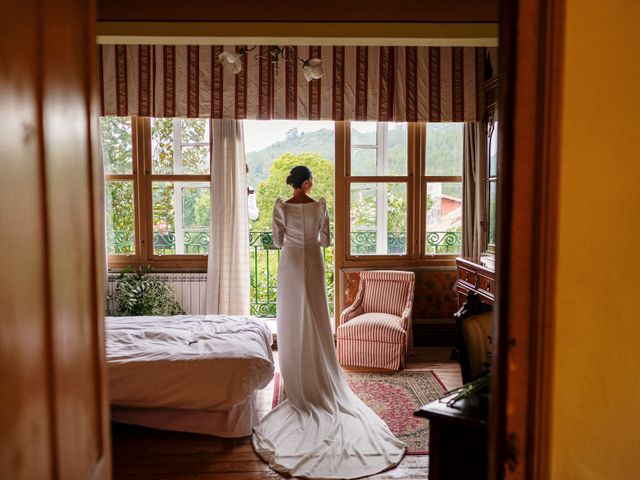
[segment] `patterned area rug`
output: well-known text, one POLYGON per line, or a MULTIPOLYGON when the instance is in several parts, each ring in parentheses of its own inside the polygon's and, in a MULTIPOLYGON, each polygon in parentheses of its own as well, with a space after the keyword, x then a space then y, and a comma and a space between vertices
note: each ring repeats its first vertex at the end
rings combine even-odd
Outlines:
MULTIPOLYGON (((423 418, 416 417, 412 414, 421 406, 442 396, 446 389, 444 385, 432 370, 412 371, 404 370, 400 372, 362 373, 345 372, 351 388, 363 401, 383 419, 394 434, 407 445, 407 455, 423 455, 428 454, 429 440, 429 428, 428 421, 423 418)), ((276 373, 272 408, 286 399, 286 394, 280 373, 276 373)))

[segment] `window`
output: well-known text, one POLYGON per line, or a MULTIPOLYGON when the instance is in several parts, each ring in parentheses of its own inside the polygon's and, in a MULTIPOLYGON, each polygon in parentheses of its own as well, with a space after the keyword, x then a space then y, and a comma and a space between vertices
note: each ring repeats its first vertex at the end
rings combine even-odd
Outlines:
POLYGON ((210 195, 210 121, 202 119, 187 119, 102 117, 101 122, 102 149, 105 173, 105 198, 107 245, 110 266, 120 268, 130 265, 150 264, 158 267, 177 268, 205 268, 209 241, 210 195))
POLYGON ((153 255, 203 255, 208 254, 210 206, 210 142, 209 121, 198 119, 151 119, 151 153, 152 175, 145 179, 151 189, 151 214, 153 230, 153 255))
POLYGON ((108 255, 136 255, 136 217, 135 212, 136 170, 133 159, 132 128, 131 118, 111 117, 101 118, 102 150, 105 178, 106 241, 108 255))
POLYGON ((462 212, 462 188, 464 123, 428 123, 426 127, 425 167, 423 179, 424 205, 426 231, 425 254, 429 255, 440 254, 461 254, 462 212))
POLYGON ((345 122, 340 124, 344 138, 344 158, 342 167, 345 173, 340 204, 348 212, 345 216, 343 266, 376 265, 407 265, 431 258, 447 259, 460 254, 462 241, 462 192, 464 123, 408 123, 345 122))
POLYGON ((350 127, 350 137, 347 179, 350 217, 348 251, 350 256, 373 255, 407 255, 407 240, 409 179, 408 174, 408 129, 406 123, 351 122, 350 127))
MULTIPOLYGON (((245 138, 264 141, 259 148, 247 148, 248 180, 258 199, 259 217, 252 220, 251 245, 263 245, 269 250, 270 214, 274 197, 288 195, 283 173, 297 163, 310 163, 319 181, 313 195, 333 198, 332 164, 340 165, 336 175, 336 253, 339 266, 360 265, 367 261, 398 265, 460 254, 462 223, 462 168, 464 123, 298 122, 246 122, 245 138)), ((209 239, 210 195, 210 121, 205 119, 186 119, 105 117, 101 119, 102 149, 104 159, 108 254, 110 267, 150 264, 158 268, 205 270, 209 239)))

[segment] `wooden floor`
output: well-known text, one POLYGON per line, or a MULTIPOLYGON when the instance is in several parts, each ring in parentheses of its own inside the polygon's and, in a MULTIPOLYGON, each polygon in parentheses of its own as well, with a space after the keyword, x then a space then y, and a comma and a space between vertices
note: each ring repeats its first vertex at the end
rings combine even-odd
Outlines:
MULTIPOLYGON (((112 440, 114 480, 136 479, 149 480, 240 480, 279 479, 284 477, 270 469, 253 451, 249 438, 237 439, 223 439, 209 436, 154 430, 112 423, 112 440)), ((408 363, 408 368, 433 369, 449 390, 461 385, 459 364, 449 359, 450 348, 418 348, 408 363)), ((428 456, 405 456, 398 468, 369 477, 376 480, 389 479, 426 479, 428 469, 428 456)), ((272 382, 259 393, 259 416, 263 415, 271 409, 273 386, 272 382)), ((277 369, 277 352, 274 353, 277 369)))

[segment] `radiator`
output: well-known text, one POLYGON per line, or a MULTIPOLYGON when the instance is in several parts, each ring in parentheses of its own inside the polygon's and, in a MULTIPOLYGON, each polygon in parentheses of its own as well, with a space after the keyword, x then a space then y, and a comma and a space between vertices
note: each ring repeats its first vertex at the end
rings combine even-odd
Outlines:
MULTIPOLYGON (((180 303, 186 314, 204 314, 206 305, 206 273, 185 273, 165 274, 159 273, 150 275, 158 278, 168 283, 172 289, 174 294, 174 298, 180 303)), ((108 274, 107 294, 110 298, 115 292, 115 288, 119 275, 115 274, 108 274)), ((110 299, 107 303, 108 312, 113 312, 115 308, 115 301, 110 299)))

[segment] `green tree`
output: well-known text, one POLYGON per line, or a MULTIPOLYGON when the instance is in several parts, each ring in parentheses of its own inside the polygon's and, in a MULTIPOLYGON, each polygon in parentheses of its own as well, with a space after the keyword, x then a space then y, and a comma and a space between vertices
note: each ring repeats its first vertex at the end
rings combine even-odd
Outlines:
POLYGON ((269 177, 259 185, 256 192, 258 207, 260 211, 260 215, 258 219, 252 222, 252 231, 271 231, 271 215, 276 198, 289 199, 293 190, 286 183, 286 178, 292 168, 298 165, 305 165, 310 168, 313 174, 313 189, 311 193, 314 199, 325 198, 329 210, 330 218, 333 218, 334 200, 334 164, 317 153, 285 153, 275 160, 269 171, 269 177))
POLYGON ((151 120, 152 154, 152 170, 154 174, 169 174, 173 173, 174 156, 173 141, 173 119, 169 118, 156 118, 151 120))
MULTIPOLYGON (((108 181, 105 186, 105 195, 107 230, 107 247, 109 253, 120 254, 127 254, 134 253, 135 244, 134 233, 134 220, 133 181, 108 181)), ((131 119, 127 117, 102 117, 100 121, 104 170, 106 174, 128 174, 132 172, 132 148, 131 119)))

